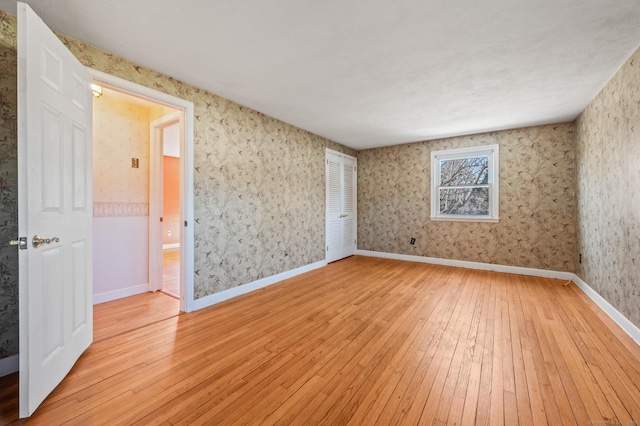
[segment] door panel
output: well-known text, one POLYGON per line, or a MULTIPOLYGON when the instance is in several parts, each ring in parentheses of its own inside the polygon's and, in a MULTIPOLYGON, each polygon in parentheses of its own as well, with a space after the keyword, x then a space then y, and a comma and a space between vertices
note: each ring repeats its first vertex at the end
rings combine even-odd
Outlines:
POLYGON ((89 306, 84 302, 92 297, 91 289, 82 283, 87 275, 87 249, 84 241, 71 243, 72 271, 73 307, 72 332, 74 336, 79 333, 82 333, 85 325, 91 322, 89 317, 92 315, 92 305, 89 306))
POLYGON ((40 103, 37 112, 42 118, 41 123, 42 128, 40 137, 32 139, 40 144, 39 152, 32 152, 34 156, 34 160, 38 161, 42 175, 43 181, 47 183, 47 191, 40 191, 42 198, 42 212, 61 213, 62 203, 62 171, 63 165, 61 164, 62 148, 62 130, 63 126, 62 119, 62 113, 53 107, 44 103, 40 103), (40 158, 36 159, 36 155, 41 153, 40 158))
POLYGON ((87 135, 87 129, 74 122, 72 125, 72 131, 71 135, 72 139, 72 191, 72 207, 75 212, 86 212, 87 191, 88 192, 86 177, 87 175, 87 150, 86 141, 91 139, 87 135))
POLYGON ((344 177, 343 181, 343 211, 344 216, 343 233, 344 237, 343 242, 343 257, 349 256, 355 254, 356 248, 356 187, 356 178, 355 161, 347 159, 343 159, 343 173, 344 177))
POLYGON ((91 296, 92 282, 91 249, 92 204, 91 189, 91 98, 89 73, 26 4, 18 3, 18 114, 19 234, 27 237, 28 247, 19 254, 20 383, 20 417, 28 417, 66 375, 92 340, 92 311, 91 296), (37 235, 43 244, 32 244, 37 235))

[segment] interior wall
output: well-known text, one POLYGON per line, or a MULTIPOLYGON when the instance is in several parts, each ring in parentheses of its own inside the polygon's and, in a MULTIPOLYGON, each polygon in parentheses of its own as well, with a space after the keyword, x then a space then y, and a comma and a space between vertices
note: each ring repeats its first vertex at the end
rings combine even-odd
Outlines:
POLYGON ((573 122, 451 138, 358 151, 358 249, 394 253, 562 271, 574 271, 575 235, 575 126, 573 122), (430 221, 430 203, 431 151, 477 146, 499 144, 500 186, 500 222, 493 223, 430 221), (409 243, 412 237, 416 238, 415 246, 409 243))
POLYGON ((141 203, 148 204, 149 199, 150 109, 142 105, 127 101, 119 97, 112 97, 108 91, 101 98, 93 98, 93 195, 94 203, 141 203), (138 168, 132 167, 132 157, 139 160, 138 168))
POLYGON ((320 261, 324 259, 324 151, 327 147, 356 156, 355 151, 237 104, 206 91, 138 65, 69 37, 60 35, 62 41, 86 65, 118 77, 158 90, 194 103, 195 114, 194 129, 194 225, 194 291, 196 299, 227 289, 320 261))
POLYGON ((577 119, 577 237, 577 253, 582 257, 577 266, 577 274, 590 286, 633 323, 640 328, 640 48, 628 60, 577 119))
POLYGON ((174 245, 180 243, 180 171, 180 157, 165 156, 163 158, 163 222, 162 226, 163 230, 163 245, 174 245))
POLYGON ((114 95, 106 89, 102 97, 93 99, 93 181, 94 215, 93 242, 94 252, 94 302, 102 302, 142 292, 148 289, 149 166, 150 144, 150 108, 114 95), (138 158, 138 168, 132 167, 132 158, 138 158))
MULTIPOLYGON (((355 151, 247 108, 74 39, 59 34, 61 39, 84 65, 159 91, 193 102, 195 108, 194 181, 195 287, 195 297, 199 298, 230 288, 320 261, 324 259, 324 151, 326 147, 356 156, 355 151)), ((14 237, 17 231, 17 102, 16 17, 0 12, 0 88, 2 95, 0 102, 0 180, 3 204, 0 220, 0 236, 7 240, 14 237)), ((0 344, 3 357, 17 354, 18 316, 18 298, 17 249, 2 247, 0 253, 1 282, 0 305, 0 344)))

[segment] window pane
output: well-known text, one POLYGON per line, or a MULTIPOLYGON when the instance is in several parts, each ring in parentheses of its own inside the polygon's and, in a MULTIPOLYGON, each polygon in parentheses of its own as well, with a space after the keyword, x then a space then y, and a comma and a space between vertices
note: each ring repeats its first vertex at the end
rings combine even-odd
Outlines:
POLYGON ((489 188, 452 189, 440 188, 440 213, 450 215, 489 215, 489 188))
POLYGON ((440 178, 440 186, 463 186, 484 184, 488 184, 488 156, 471 158, 450 160, 445 160, 441 161, 440 178))

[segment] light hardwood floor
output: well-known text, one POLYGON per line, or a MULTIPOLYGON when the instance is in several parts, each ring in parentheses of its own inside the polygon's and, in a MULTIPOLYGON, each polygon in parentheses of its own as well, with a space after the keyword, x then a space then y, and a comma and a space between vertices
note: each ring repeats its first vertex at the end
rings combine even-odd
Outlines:
POLYGON ((94 343, 120 335, 178 315, 180 311, 180 300, 160 292, 148 292, 133 296, 104 303, 94 305, 94 343))
POLYGON ((62 383, 29 421, 35 424, 283 424, 370 425, 493 424, 629 424, 640 421, 640 348, 577 288, 562 281, 356 256, 197 312, 177 316, 93 344, 62 383))
POLYGON ((172 297, 179 298, 180 290, 180 248, 163 249, 163 282, 162 291, 172 297))

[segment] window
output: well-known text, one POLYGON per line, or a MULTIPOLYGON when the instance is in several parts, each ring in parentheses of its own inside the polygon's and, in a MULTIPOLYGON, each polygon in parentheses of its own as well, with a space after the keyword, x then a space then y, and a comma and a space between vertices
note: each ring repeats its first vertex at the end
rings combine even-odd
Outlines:
POLYGON ((431 152, 431 220, 498 222, 499 217, 498 210, 498 175, 498 160, 499 148, 497 144, 477 147, 437 151, 431 152))

